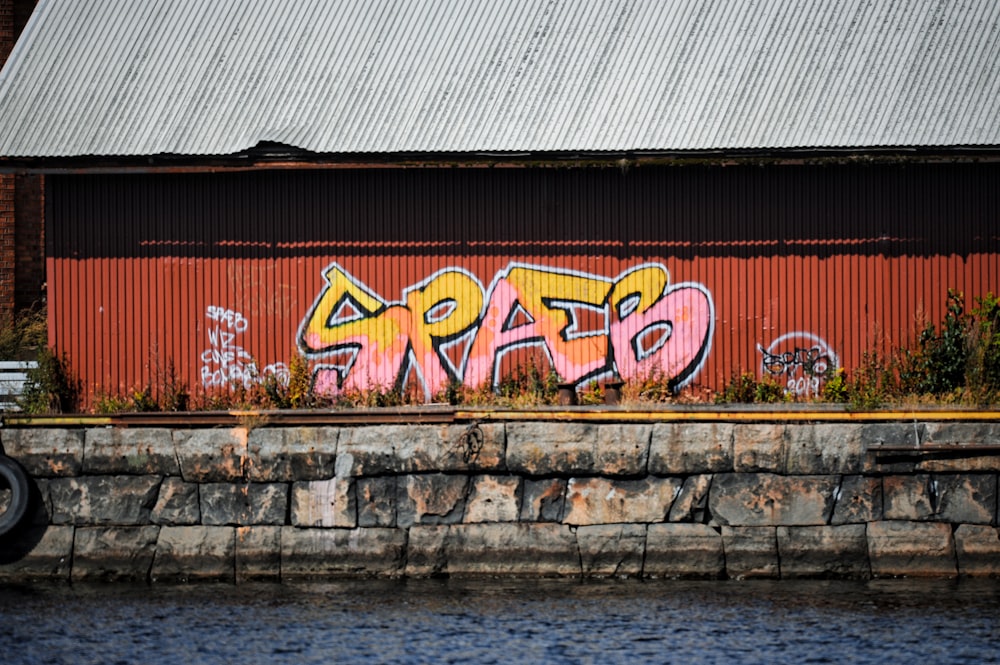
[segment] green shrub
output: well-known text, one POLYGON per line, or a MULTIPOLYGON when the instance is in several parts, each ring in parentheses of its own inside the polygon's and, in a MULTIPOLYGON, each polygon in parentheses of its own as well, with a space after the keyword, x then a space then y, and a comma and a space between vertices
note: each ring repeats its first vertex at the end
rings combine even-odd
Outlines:
POLYGON ((881 407, 888 401, 893 393, 893 384, 892 373, 881 356, 875 351, 867 351, 862 354, 862 360, 849 383, 849 400, 852 408, 858 410, 867 410, 881 407))
POLYGON ((972 310, 974 325, 970 327, 968 346, 969 355, 967 364, 966 383, 974 399, 983 402, 995 400, 1000 394, 1000 300, 990 292, 987 295, 976 299, 977 306, 972 310))
POLYGON ((47 345, 47 316, 44 308, 33 308, 15 315, 7 315, 0 318, 0 360, 27 360, 34 359, 40 349, 47 345))
POLYGON ((68 357, 64 354, 60 355, 47 347, 42 347, 37 354, 37 366, 28 370, 24 389, 18 403, 22 410, 29 414, 71 413, 77 410, 82 389, 80 382, 71 371, 68 357))
POLYGON ((968 357, 967 341, 970 325, 970 321, 964 311, 964 298, 962 293, 949 289, 947 299, 947 312, 939 333, 933 324, 929 324, 920 334, 918 358, 922 361, 923 381, 918 383, 919 392, 936 395, 952 392, 965 385, 966 368, 968 357))
POLYGON ((519 365, 509 374, 503 377, 497 388, 497 395, 514 406, 529 406, 541 404, 556 404, 558 397, 558 389, 561 379, 555 371, 549 370, 543 370, 535 359, 531 359, 524 365, 519 365))
POLYGON ((838 403, 847 403, 850 399, 850 388, 846 372, 843 368, 838 368, 833 371, 828 371, 827 377, 822 389, 822 398, 827 401, 838 403))
POLYGON ((752 373, 746 372, 737 372, 732 375, 729 381, 722 391, 715 396, 715 403, 719 404, 732 403, 775 403, 789 401, 791 398, 784 386, 770 376, 766 376, 758 381, 752 373))
POLYGON ((101 392, 96 395, 91 409, 96 413, 106 415, 126 412, 130 410, 130 404, 127 398, 118 395, 101 392))
POLYGON ((761 403, 776 403, 790 401, 791 396, 782 384, 769 375, 765 375, 761 380, 757 382, 754 393, 754 401, 761 403))

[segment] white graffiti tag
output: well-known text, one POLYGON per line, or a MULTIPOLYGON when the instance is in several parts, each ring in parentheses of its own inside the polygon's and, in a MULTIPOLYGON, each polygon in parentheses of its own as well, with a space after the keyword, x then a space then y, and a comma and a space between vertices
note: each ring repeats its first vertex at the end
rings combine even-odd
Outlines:
POLYGON ((281 362, 270 364, 259 370, 256 363, 250 353, 237 343, 237 337, 248 329, 248 321, 242 313, 226 308, 210 305, 205 312, 209 325, 207 331, 210 346, 201 353, 201 376, 202 384, 205 388, 242 386, 247 389, 271 376, 283 384, 287 384, 289 376, 288 366, 281 362))
POLYGON ((822 337, 807 332, 790 332, 775 339, 766 349, 758 343, 757 347, 762 356, 761 365, 763 372, 786 382, 786 391, 800 397, 815 397, 819 395, 826 379, 839 365, 838 357, 822 337))

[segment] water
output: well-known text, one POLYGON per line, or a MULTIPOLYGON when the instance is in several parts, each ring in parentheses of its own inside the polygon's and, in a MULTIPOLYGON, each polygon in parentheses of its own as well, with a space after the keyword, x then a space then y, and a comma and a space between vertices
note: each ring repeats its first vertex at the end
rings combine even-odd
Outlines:
POLYGON ((0 586, 0 659, 5 665, 55 663, 115 665, 121 663, 181 664, 218 663, 522 663, 874 663, 994 663, 1000 656, 1000 580, 939 581, 807 582, 471 581, 359 581, 309 584, 152 586, 0 586))

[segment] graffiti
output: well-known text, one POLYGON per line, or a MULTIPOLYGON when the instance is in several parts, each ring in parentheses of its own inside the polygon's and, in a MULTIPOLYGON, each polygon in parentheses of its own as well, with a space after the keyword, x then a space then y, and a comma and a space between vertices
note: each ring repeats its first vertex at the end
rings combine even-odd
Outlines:
POLYGON ((825 378, 839 366, 838 357, 821 337, 807 332, 792 332, 781 336, 773 341, 766 349, 758 343, 757 347, 762 356, 761 364, 763 372, 785 381, 787 390, 799 397, 819 397, 825 378))
POLYGON ((225 326, 229 330, 238 333, 245 332, 248 326, 246 318, 239 312, 209 304, 206 311, 206 317, 209 321, 213 321, 225 326))
POLYGON ((612 279, 603 276, 550 267, 512 263, 496 274, 488 289, 471 273, 459 268, 446 268, 403 290, 400 301, 388 301, 333 262, 323 273, 326 284, 299 328, 299 346, 313 364, 316 391, 328 393, 376 386, 397 387, 415 380, 429 397, 454 380, 471 387, 499 384, 506 356, 514 351, 532 349, 542 353, 562 379, 576 384, 606 376, 632 377, 657 371, 680 387, 694 378, 708 356, 714 323, 714 305, 706 288, 696 283, 670 284, 667 269, 656 262, 637 266, 612 279))
POLYGON ((271 376, 283 384, 288 384, 289 374, 287 366, 280 362, 265 366, 261 372, 252 357, 242 346, 236 343, 237 337, 247 331, 248 322, 242 313, 211 305, 206 308, 206 319, 210 322, 207 332, 210 346, 201 353, 201 380, 204 387, 208 388, 242 386, 247 389, 271 376))

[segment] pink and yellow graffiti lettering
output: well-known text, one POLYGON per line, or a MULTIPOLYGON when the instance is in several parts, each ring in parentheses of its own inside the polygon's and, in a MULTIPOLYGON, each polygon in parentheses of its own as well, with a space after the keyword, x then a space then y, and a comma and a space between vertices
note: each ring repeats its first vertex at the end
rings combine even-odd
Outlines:
POLYGON ((562 380, 575 383, 616 375, 625 379, 656 373, 681 386, 695 375, 708 355, 714 323, 714 309, 709 291, 697 283, 670 285, 668 270, 655 262, 634 267, 614 279, 553 268, 513 263, 496 275, 487 294, 475 276, 459 268, 446 268, 403 290, 401 302, 389 303, 334 263, 324 272, 325 286, 300 327, 299 344, 315 370, 315 388, 321 392, 397 386, 416 380, 429 398, 454 379, 472 387, 498 384, 504 355, 517 349, 534 348, 542 351, 562 380))
POLYGON ((609 280, 581 274, 515 264, 496 279, 490 293, 489 301, 470 353, 464 377, 466 385, 477 386, 487 382, 495 386, 499 380, 498 372, 503 355, 513 349, 534 346, 542 348, 549 358, 556 372, 566 380, 577 381, 602 369, 607 363, 608 342, 605 323, 599 330, 588 329, 581 322, 581 310, 599 313, 602 321, 607 321, 604 303, 610 284, 609 280))
POLYGON ((457 269, 445 270, 404 291, 405 303, 386 303, 349 275, 336 263, 324 273, 327 285, 307 317, 300 333, 300 343, 307 356, 318 359, 315 388, 322 393, 333 393, 339 390, 397 386, 411 369, 415 369, 429 394, 438 391, 448 382, 450 375, 442 361, 444 345, 465 333, 477 320, 483 301, 483 288, 473 277, 457 269))
POLYGON ((699 284, 681 284, 669 287, 669 276, 662 266, 652 264, 638 267, 620 276, 609 297, 611 316, 610 334, 617 371, 622 378, 627 379, 658 374, 671 380, 680 387, 690 380, 708 355, 714 319, 713 306, 708 292, 699 284))
POLYGON ((427 392, 432 395, 443 389, 451 378, 458 378, 458 370, 449 363, 450 373, 443 361, 447 359, 445 348, 451 343, 460 342, 462 338, 478 321, 484 298, 482 286, 475 278, 455 268, 439 272, 421 284, 407 290, 404 295, 407 308, 411 315, 411 341, 413 356, 427 392))
POLYGON ((307 317, 300 333, 300 343, 308 356, 331 361, 318 365, 315 380, 315 388, 322 392, 334 392, 340 388, 357 389, 379 386, 390 387, 394 385, 407 351, 410 337, 410 319, 408 311, 402 306, 390 306, 359 284, 335 263, 324 274, 327 285, 307 317))

